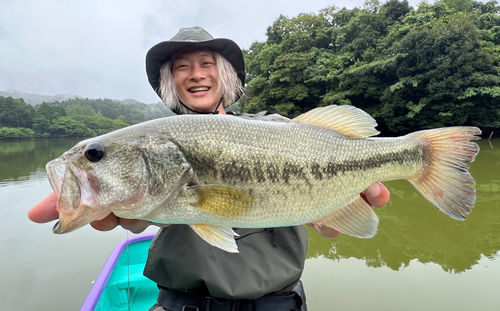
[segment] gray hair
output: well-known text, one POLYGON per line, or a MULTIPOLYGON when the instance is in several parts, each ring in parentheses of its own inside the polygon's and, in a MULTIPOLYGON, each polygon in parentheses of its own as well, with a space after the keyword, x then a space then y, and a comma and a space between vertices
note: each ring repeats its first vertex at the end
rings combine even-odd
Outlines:
MULTIPOLYGON (((237 75, 235 70, 231 63, 224 58, 221 54, 211 51, 216 61, 218 76, 218 87, 217 92, 221 91, 224 98, 222 104, 224 108, 225 108, 235 102, 237 98, 243 94, 243 87, 241 82, 237 75)), ((162 101, 168 108, 177 113, 184 114, 189 114, 189 110, 187 109, 181 104, 172 75, 171 68, 173 60, 170 60, 163 65, 160 70, 160 85, 158 89, 162 101)))

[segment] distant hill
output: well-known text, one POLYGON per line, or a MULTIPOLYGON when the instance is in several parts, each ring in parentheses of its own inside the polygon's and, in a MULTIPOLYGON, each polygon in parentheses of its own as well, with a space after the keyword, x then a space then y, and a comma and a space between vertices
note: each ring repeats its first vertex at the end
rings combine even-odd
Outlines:
MULTIPOLYGON (((42 102, 46 102, 65 101, 69 99, 73 99, 78 98, 82 99, 86 97, 74 95, 67 94, 47 95, 43 95, 31 93, 25 93, 10 89, 6 91, 0 91, 0 96, 7 97, 18 98, 22 98, 25 102, 34 106, 41 104, 42 102)), ((126 99, 124 100, 112 100, 122 104, 136 104, 142 102, 132 99, 126 99)))
POLYGON ((44 95, 29 93, 25 93, 10 89, 6 91, 0 91, 0 96, 6 97, 19 98, 23 98, 25 102, 34 105, 38 105, 44 102, 49 102, 62 101, 70 99, 78 98, 82 98, 81 96, 65 94, 51 95, 44 95))
MULTIPOLYGON (((43 95, 31 93, 25 93, 15 90, 10 89, 6 91, 0 91, 0 96, 4 97, 21 98, 27 103, 34 106, 39 105, 43 102, 49 103, 58 101, 63 102, 72 99, 86 99, 85 97, 67 94, 49 95, 43 95)), ((110 100, 113 102, 126 105, 146 105, 145 108, 150 109, 149 107, 155 106, 157 110, 151 112, 151 116, 147 116, 147 120, 157 117, 161 117, 175 115, 159 101, 154 104, 149 104, 143 103, 134 99, 126 99, 122 100, 112 99, 102 99, 105 100, 110 100)), ((233 112, 237 114, 241 113, 239 103, 235 103, 224 109, 228 112, 233 112)), ((89 99, 91 101, 100 99, 89 99)))

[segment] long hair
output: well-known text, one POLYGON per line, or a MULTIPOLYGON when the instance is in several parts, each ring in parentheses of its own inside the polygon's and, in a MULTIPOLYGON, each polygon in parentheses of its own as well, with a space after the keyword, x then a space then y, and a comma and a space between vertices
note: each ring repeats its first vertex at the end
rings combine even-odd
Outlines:
MULTIPOLYGON (((222 104, 224 108, 225 108, 235 102, 237 98, 243 94, 243 86, 235 71, 234 67, 219 53, 211 51, 216 61, 216 65, 218 74, 217 79, 218 87, 217 92, 221 92, 224 98, 222 104)), ((182 105, 176 89, 171 70, 172 60, 170 60, 163 65, 160 70, 160 80, 159 93, 163 103, 174 112, 178 114, 188 114, 189 110, 182 105)))

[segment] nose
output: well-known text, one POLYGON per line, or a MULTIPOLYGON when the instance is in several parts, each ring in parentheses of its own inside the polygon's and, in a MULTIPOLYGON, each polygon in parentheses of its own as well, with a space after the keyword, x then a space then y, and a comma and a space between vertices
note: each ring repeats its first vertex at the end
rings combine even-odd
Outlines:
POLYGON ((195 64, 197 65, 192 66, 190 77, 191 80, 196 81, 203 80, 205 77, 205 75, 202 69, 199 65, 195 64))

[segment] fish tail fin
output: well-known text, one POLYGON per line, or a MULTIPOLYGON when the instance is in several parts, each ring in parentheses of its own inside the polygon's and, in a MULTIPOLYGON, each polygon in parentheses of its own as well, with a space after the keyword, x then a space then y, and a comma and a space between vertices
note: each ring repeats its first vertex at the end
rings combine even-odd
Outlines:
POLYGON ((468 171, 467 163, 473 162, 479 150, 479 146, 470 140, 475 140, 480 139, 477 135, 481 134, 480 128, 472 127, 451 127, 421 131, 409 134, 408 136, 417 137, 423 141, 424 149, 424 162, 425 168, 422 174, 412 178, 408 179, 423 196, 438 209, 454 219, 465 220, 465 214, 470 213, 476 199, 475 181, 468 171))

